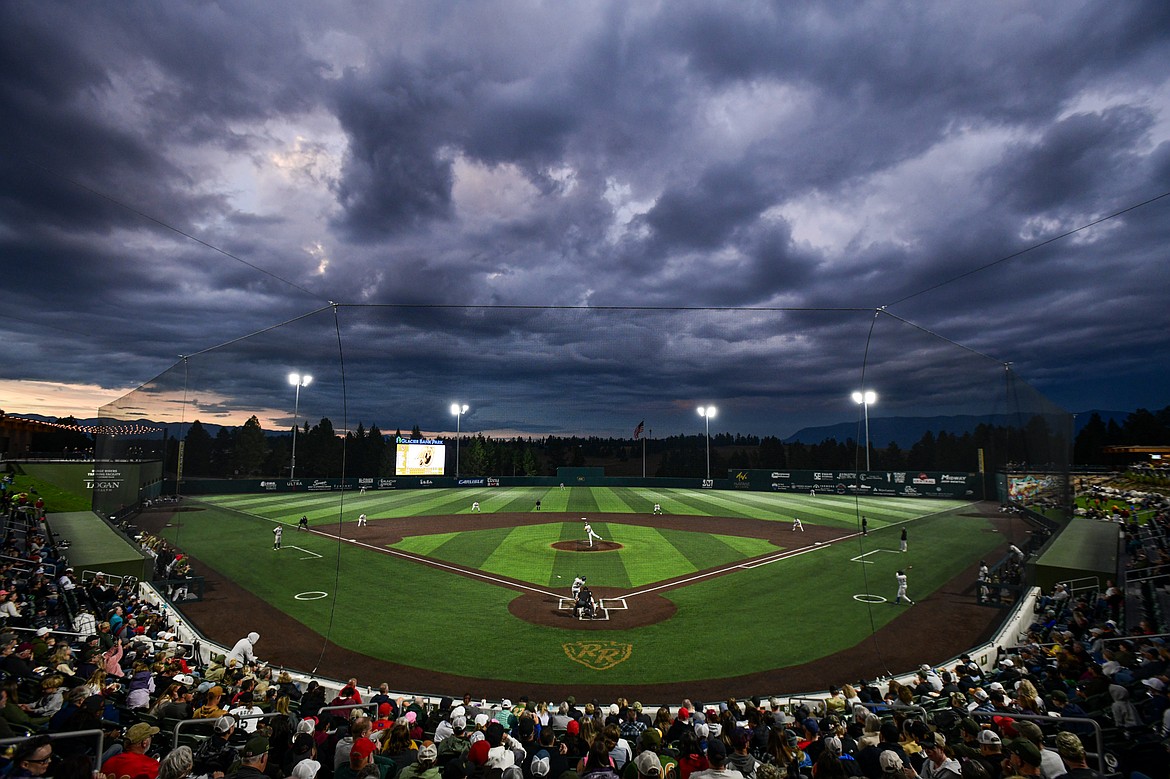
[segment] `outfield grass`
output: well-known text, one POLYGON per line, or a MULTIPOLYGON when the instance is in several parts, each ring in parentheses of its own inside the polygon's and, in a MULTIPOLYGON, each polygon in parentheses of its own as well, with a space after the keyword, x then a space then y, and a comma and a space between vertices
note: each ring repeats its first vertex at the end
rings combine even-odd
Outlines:
POLYGON ((893 601, 895 569, 913 564, 909 594, 919 600, 990 551, 1001 541, 985 519, 959 515, 963 504, 947 501, 680 490, 575 487, 570 489, 508 488, 347 493, 343 510, 337 494, 220 496, 202 501, 208 510, 181 513, 181 529, 168 528, 170 539, 293 618, 352 650, 397 663, 478 678, 572 684, 652 684, 727 677, 795 665, 844 650, 902 612, 890 603, 865 604, 854 598, 867 593, 893 601), (693 531, 661 530, 622 523, 621 513, 648 513, 655 502, 674 515, 746 517, 783 523, 798 515, 806 523, 856 530, 859 512, 868 516, 870 535, 816 547, 805 554, 663 592, 678 607, 675 616, 655 625, 618 631, 581 631, 533 625, 509 614, 508 603, 519 595, 514 589, 437 569, 376 550, 289 529, 281 553, 269 552, 273 522, 294 523, 304 513, 323 530, 366 513, 371 519, 463 513, 478 499, 483 511, 530 511, 539 497, 543 510, 587 514, 600 534, 637 548, 637 554, 575 555, 566 563, 549 546, 554 540, 581 536, 577 521, 452 533, 437 523, 434 534, 404 538, 397 548, 548 586, 577 573, 584 564, 601 566, 589 581, 616 587, 633 587, 752 556, 770 544, 759 539, 729 537, 712 521, 693 531), (595 671, 567 658, 565 646, 587 639, 620 641, 633 647, 628 660, 605 671, 595 671), (910 552, 897 553, 899 524, 911 528, 910 552), (295 597, 309 590, 326 594, 315 601, 295 597))
POLYGON ((841 527, 856 527, 859 512, 868 517, 870 530, 931 512, 963 504, 953 501, 928 500, 909 498, 860 498, 832 495, 807 496, 802 494, 623 487, 617 488, 573 488, 520 487, 516 488, 459 488, 401 491, 370 491, 365 494, 345 493, 343 508, 336 493, 293 493, 215 496, 203 498, 203 502, 294 525, 303 513, 313 525, 355 521, 362 512, 371 518, 404 517, 472 513, 472 502, 480 502, 481 513, 533 511, 537 499, 545 512, 624 514, 629 513, 650 514, 655 503, 660 503, 666 515, 712 517, 740 517, 790 523, 795 515, 804 522, 841 527))
POLYGON ((761 539, 665 529, 598 521, 592 525, 605 539, 622 545, 621 550, 592 554, 558 551, 551 548, 555 542, 580 540, 580 523, 556 522, 542 525, 411 536, 396 544, 393 548, 471 568, 548 587, 563 587, 577 575, 586 576, 591 586, 631 588, 730 564, 778 550, 773 544, 761 539))

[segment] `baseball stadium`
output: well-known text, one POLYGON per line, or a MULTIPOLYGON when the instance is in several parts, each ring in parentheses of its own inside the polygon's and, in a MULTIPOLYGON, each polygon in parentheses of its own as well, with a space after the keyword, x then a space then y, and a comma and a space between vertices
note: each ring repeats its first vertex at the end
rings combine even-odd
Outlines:
POLYGON ((252 631, 262 636, 255 650, 264 663, 324 679, 386 682, 404 694, 608 698, 621 694, 648 701, 809 694, 852 680, 896 676, 976 650, 992 663, 1005 629, 1027 611, 1028 579, 1045 576, 1031 564, 989 589, 980 570, 1015 567, 1014 548, 1036 561, 1067 520, 1070 418, 1001 363, 880 311, 670 311, 670 325, 695 335, 691 346, 658 358, 679 363, 677 392, 642 398, 621 384, 621 364, 654 347, 641 341, 667 314, 654 310, 425 311, 389 307, 333 306, 181 359, 169 370, 103 409, 92 471, 93 513, 61 516, 56 525, 70 528, 73 566, 140 576, 198 643, 204 663, 252 631), (380 417, 354 419, 347 398, 363 381, 363 364, 388 359, 410 366, 410 353, 440 352, 449 321, 481 317, 485 331, 525 328, 533 335, 530 353, 495 355, 485 341, 483 362, 450 365, 451 376, 414 375, 408 367, 381 395, 380 417), (700 394, 707 357, 702 332, 711 329, 757 353, 758 370, 739 378, 739 396, 711 401, 700 394), (779 409, 798 417, 849 421, 836 448, 785 444, 766 455, 752 425, 779 409), (235 471, 227 476, 201 472, 193 428, 215 424, 222 439, 235 429, 235 471), (513 392, 509 376, 544 371, 561 389, 552 408, 513 392), (824 398, 805 392, 804 370, 844 375, 841 397, 824 398), (370 318, 401 321, 401 338, 389 345, 367 344, 361 336, 370 318), (833 351, 812 341, 812 333, 854 322, 858 342, 833 351), (556 441, 614 440, 606 458, 548 451, 556 441), (574 374, 575 362, 612 360, 613 383, 599 387, 574 374), (377 464, 358 451, 370 438, 352 434, 373 422, 388 443, 377 464), (96 542, 109 531, 134 541, 129 565, 96 542), (158 575, 159 550, 183 560, 183 579, 158 575), (610 342, 572 344, 573 331, 594 331, 600 317, 610 342), (272 391, 250 396, 240 390, 262 373, 274 377, 272 391), (530 461, 500 456, 502 442, 520 442, 530 461), (877 393, 863 404, 848 397, 854 386, 877 393), (584 583, 591 597, 582 611, 573 582, 584 583), (429 471, 408 467, 423 446, 429 471), (292 371, 312 372, 312 382, 283 380, 292 371), (241 450, 262 449, 244 472, 241 450), (621 433, 591 425, 619 417, 621 433), (303 355, 296 366, 287 363, 290 343, 303 355), (239 431, 266 430, 250 444, 239 431))

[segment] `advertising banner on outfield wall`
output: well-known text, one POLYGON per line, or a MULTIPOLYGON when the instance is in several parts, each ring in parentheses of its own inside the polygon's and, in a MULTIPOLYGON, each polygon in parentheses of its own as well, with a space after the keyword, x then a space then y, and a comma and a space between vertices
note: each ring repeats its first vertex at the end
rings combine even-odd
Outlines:
POLYGON ((761 490, 849 495, 865 495, 899 497, 929 497, 959 499, 974 499, 979 493, 979 474, 963 472, 884 471, 782 470, 740 469, 727 471, 733 489, 761 490))

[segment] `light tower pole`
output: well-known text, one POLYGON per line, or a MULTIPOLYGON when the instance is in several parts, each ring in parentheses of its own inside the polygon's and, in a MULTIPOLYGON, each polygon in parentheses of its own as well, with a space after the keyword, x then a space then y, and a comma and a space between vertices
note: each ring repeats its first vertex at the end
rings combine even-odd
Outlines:
POLYGON ((296 373, 290 373, 288 377, 289 383, 295 387, 294 420, 292 442, 291 462, 290 469, 290 480, 295 478, 296 456, 296 444, 299 421, 299 395, 302 387, 306 387, 312 382, 312 376, 307 374, 303 375, 296 373))
POLYGON ((456 443, 457 447, 456 470, 456 476, 458 479, 460 472, 460 462, 459 458, 460 450, 460 444, 461 416, 469 410, 469 406, 465 404, 453 403, 450 407, 451 413, 457 417, 457 436, 456 443))
POLYGON ((706 458, 706 476, 708 483, 711 479, 710 462, 710 441, 709 420, 715 416, 717 412, 716 406, 705 406, 697 409, 699 415, 705 419, 706 458))
POLYGON ((871 390, 865 391, 856 391, 852 393, 852 398, 855 403, 863 405, 865 425, 866 447, 866 470, 870 471, 870 441, 868 415, 868 407, 876 402, 877 396, 875 392, 871 390))

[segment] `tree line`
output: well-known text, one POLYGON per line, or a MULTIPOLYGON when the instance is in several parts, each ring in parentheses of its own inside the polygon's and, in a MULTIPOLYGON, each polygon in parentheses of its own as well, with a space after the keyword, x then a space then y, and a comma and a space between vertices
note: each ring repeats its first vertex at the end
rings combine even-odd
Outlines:
MULTIPOLYGON (((551 476, 562 466, 603 466, 608 475, 641 475, 644 451, 647 476, 696 477, 706 473, 707 440, 702 434, 640 439, 587 436, 498 437, 463 435, 459 443, 459 471, 466 476, 551 476)), ((1064 464, 1068 458, 1067 431, 1051 429, 1046 417, 1034 416, 1014 426, 982 424, 967 432, 929 431, 907 449, 893 442, 870 448, 872 470, 932 470, 977 471, 979 450, 983 451, 985 469, 992 472, 1008 463, 1064 464)), ((198 421, 193 422, 184 435, 183 474, 190 477, 288 477, 291 463, 293 435, 265 433, 255 415, 239 427, 220 427, 214 436, 198 421)), ((403 433, 384 434, 376 425, 359 425, 341 436, 327 417, 298 429, 296 439, 296 476, 308 478, 347 476, 371 477, 394 476, 394 438, 403 433)), ((865 450, 851 439, 839 441, 830 437, 818 443, 784 442, 776 437, 725 433, 714 433, 710 439, 711 473, 720 475, 730 469, 817 469, 854 470, 865 466, 865 450)), ((1072 455, 1074 465, 1118 466, 1132 459, 1103 452, 1109 446, 1170 444, 1170 406, 1156 412, 1138 408, 1119 423, 1094 412, 1074 440, 1072 455)), ((93 438, 75 430, 57 430, 34 434, 32 449, 42 452, 92 449, 93 438)), ((178 441, 169 436, 166 445, 166 469, 174 474, 178 463, 178 441)), ((447 438, 447 474, 455 473, 455 438, 447 438)), ((412 438, 423 437, 417 425, 407 435, 412 438)), ((57 421, 63 424, 74 422, 68 417, 57 421)))

